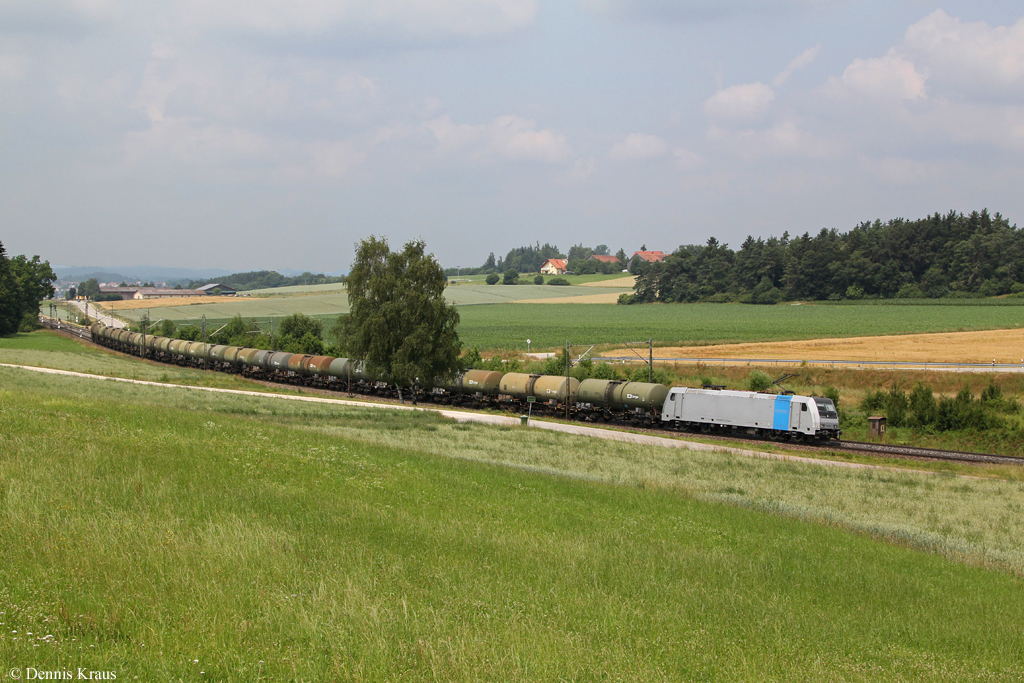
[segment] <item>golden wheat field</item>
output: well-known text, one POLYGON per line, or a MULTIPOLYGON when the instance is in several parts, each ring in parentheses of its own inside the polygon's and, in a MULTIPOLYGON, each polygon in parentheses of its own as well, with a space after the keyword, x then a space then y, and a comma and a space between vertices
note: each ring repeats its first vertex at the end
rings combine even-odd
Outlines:
MULTIPOLYGON (((659 347, 655 354, 662 357, 786 359, 807 360, 825 359, 830 360, 934 362, 989 363, 1024 363, 1024 329, 922 334, 875 337, 859 337, 759 343, 746 343, 683 347, 659 347)), ((602 355, 625 355, 629 350, 617 349, 602 355)))

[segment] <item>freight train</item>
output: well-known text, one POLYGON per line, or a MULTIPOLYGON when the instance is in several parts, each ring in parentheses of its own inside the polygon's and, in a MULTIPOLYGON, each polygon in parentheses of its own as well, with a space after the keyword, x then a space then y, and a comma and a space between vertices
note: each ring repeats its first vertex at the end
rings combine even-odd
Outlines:
MULTIPOLYGON (((707 433, 722 433, 776 439, 824 441, 841 437, 835 404, 828 398, 703 388, 667 387, 663 384, 597 379, 578 380, 568 377, 471 369, 430 390, 411 389, 412 398, 456 405, 508 407, 524 411, 529 403, 539 412, 566 413, 584 421, 625 421, 633 424, 707 433)), ((94 342, 114 349, 172 363, 237 373, 250 377, 371 394, 387 394, 393 387, 371 374, 363 360, 279 352, 146 335, 97 323, 90 328, 94 342)))

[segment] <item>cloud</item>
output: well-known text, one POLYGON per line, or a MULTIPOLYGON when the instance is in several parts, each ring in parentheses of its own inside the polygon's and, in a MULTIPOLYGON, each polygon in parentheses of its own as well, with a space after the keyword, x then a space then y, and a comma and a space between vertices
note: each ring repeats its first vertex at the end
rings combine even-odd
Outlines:
POLYGON ((714 20, 737 15, 770 14, 806 8, 821 4, 824 0, 579 0, 580 5, 584 10, 595 14, 651 21, 670 21, 687 23, 714 20))
POLYGON ((275 0, 222 0, 216 3, 205 0, 181 0, 177 4, 179 20, 183 23, 209 29, 250 32, 270 36, 300 35, 309 36, 328 35, 353 31, 390 34, 398 33, 415 37, 460 36, 473 37, 511 31, 532 23, 537 11, 537 0, 369 0, 296 0, 286 3, 275 0))
POLYGON ((807 49, 789 63, 786 68, 773 79, 773 85, 777 87, 785 84, 794 72, 807 66, 816 60, 822 46, 818 45, 807 49))
POLYGON ((775 93, 771 87, 760 82, 736 85, 720 90, 707 100, 704 107, 706 112, 713 118, 729 121, 746 121, 758 119, 764 114, 775 99, 775 93))
POLYGON ((423 125, 436 137, 439 151, 444 154, 465 151, 469 157, 478 160, 488 157, 496 157, 513 160, 539 161, 549 163, 564 162, 574 155, 566 140, 565 135, 549 129, 537 130, 535 121, 511 115, 498 116, 492 123, 480 125, 454 124, 449 116, 445 115, 427 122, 423 125))
POLYGON ((929 68, 931 79, 954 88, 976 92, 980 89, 1013 89, 1018 97, 1024 81, 1024 18, 1019 19, 1014 25, 993 27, 984 22, 966 23, 939 9, 907 29, 901 50, 929 68))
POLYGON ((926 98, 926 76, 919 71, 915 65, 896 48, 891 48, 884 57, 864 59, 860 58, 854 59, 839 78, 830 78, 828 88, 835 93, 892 102, 919 100, 926 98))
POLYGON ((680 147, 673 150, 673 155, 674 165, 680 170, 686 172, 692 172, 703 166, 705 162, 704 158, 698 154, 686 148, 680 147))
POLYGON ((20 79, 24 76, 25 70, 25 59, 21 57, 12 55, 0 55, 0 82, 5 81, 15 81, 20 79))
POLYGON ((639 133, 633 133, 628 135, 621 141, 614 144, 607 155, 614 160, 646 160, 664 156, 668 150, 668 145, 663 139, 657 136, 639 133))
POLYGON ((799 157, 819 159, 836 156, 840 150, 840 146, 827 138, 810 132, 802 128, 796 121, 786 120, 767 128, 738 130, 713 126, 708 130, 708 141, 722 148, 739 158, 751 160, 767 157, 799 157))

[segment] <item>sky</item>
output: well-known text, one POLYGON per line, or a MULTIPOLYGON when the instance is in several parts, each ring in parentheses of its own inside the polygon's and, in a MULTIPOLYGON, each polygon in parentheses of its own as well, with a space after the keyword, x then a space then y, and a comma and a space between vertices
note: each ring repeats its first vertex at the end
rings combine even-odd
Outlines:
POLYGON ((916 0, 462 0, 4 0, 0 4, 0 239, 9 255, 25 253, 66 265, 150 264, 186 268, 347 270, 357 241, 372 234, 387 237, 393 249, 420 237, 445 267, 478 267, 488 255, 533 242, 665 251, 715 238, 737 249, 745 238, 852 228, 861 222, 986 208, 1024 226, 1024 9, 1017 3, 980 0, 933 3, 916 0))

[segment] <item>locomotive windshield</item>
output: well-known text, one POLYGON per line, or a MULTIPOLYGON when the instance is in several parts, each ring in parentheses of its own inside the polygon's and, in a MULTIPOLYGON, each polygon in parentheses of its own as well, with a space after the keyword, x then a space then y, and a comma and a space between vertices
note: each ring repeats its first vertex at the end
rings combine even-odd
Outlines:
POLYGON ((838 415, 834 404, 830 399, 818 397, 815 397, 814 400, 818 409, 820 417, 826 419, 838 419, 838 415))

